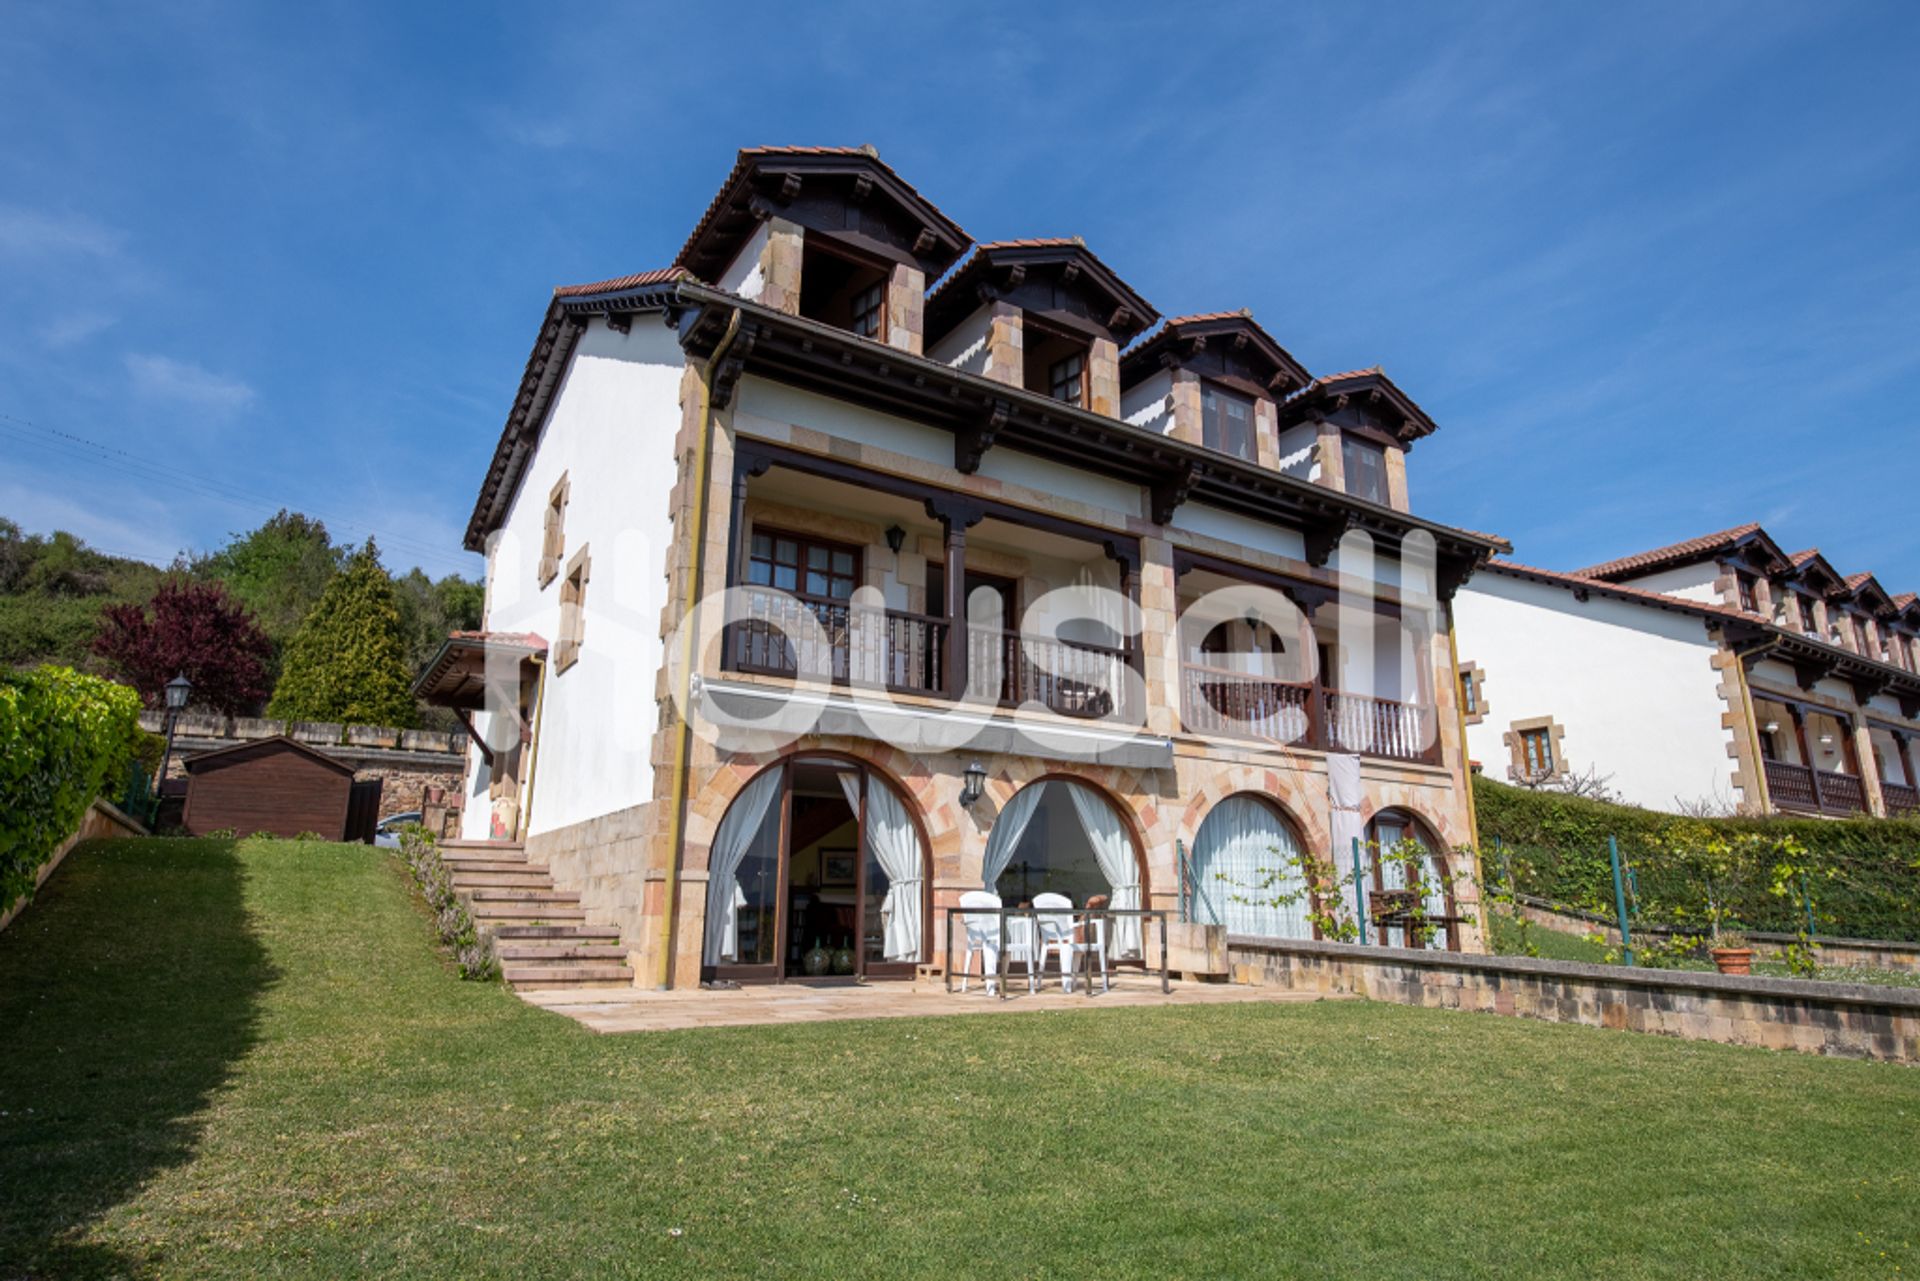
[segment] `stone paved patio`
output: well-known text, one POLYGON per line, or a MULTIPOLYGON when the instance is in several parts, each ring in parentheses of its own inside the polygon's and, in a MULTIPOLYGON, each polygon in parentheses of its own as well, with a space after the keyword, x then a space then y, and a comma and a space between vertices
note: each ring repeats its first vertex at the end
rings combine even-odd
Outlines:
POLYGON ((1031 996, 1022 982, 1015 981, 1006 1000, 986 996, 976 985, 968 993, 947 993, 937 984, 893 983, 829 986, 790 984, 726 990, 558 989, 520 993, 527 1002, 567 1015, 595 1032, 642 1032, 707 1027, 969 1014, 1034 1013, 1167 1005, 1195 1005, 1246 1002, 1308 1002, 1321 999, 1354 999, 1236 984, 1173 982, 1171 993, 1162 993, 1158 979, 1130 975, 1116 980, 1111 991, 1087 997, 1082 989, 1068 995, 1052 985, 1031 996))

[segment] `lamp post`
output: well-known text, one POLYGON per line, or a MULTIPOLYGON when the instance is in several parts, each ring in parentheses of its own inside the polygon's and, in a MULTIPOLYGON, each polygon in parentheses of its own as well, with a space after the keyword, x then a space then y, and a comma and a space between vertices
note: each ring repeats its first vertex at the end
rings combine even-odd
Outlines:
POLYGON ((182 672, 164 686, 166 713, 166 740, 164 753, 156 774, 153 790, 156 804, 172 753, 178 714, 187 706, 191 692, 191 683, 182 672))

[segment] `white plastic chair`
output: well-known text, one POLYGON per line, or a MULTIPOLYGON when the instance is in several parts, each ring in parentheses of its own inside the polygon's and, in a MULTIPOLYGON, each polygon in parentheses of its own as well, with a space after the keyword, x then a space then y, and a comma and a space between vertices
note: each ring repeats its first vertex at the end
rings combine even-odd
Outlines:
MULTIPOLYGON (((982 957, 982 972, 988 994, 995 993, 998 968, 998 948, 1000 936, 1000 917, 986 912, 962 912, 962 919, 966 940, 966 951, 963 959, 961 992, 966 992, 973 957, 977 954, 982 957)), ((958 904, 964 909, 1000 909, 1003 902, 997 894, 983 889, 962 893, 958 904)))
POLYGON ((1039 957, 1038 970, 1043 972, 1049 955, 1058 957, 1063 991, 1070 993, 1073 989, 1072 969, 1074 957, 1074 919, 1071 900, 1064 895, 1050 892, 1034 896, 1033 907, 1041 913, 1036 918, 1039 957))
POLYGON ((1091 914, 1110 905, 1110 896, 1097 895, 1089 898, 1086 904, 1086 913, 1073 932, 1073 951, 1076 958, 1084 953, 1098 959, 1103 992, 1110 991, 1110 980, 1108 972, 1106 919, 1091 914))

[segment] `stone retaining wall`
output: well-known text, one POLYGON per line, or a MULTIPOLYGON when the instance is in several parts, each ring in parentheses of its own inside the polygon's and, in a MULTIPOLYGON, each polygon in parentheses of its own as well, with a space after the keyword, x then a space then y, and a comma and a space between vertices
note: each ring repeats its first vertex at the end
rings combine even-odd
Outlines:
MULTIPOLYGON (((1818 949, 1821 964, 1920 972, 1920 944, 1859 939, 1836 936, 1815 935, 1811 937, 1818 949)), ((1618 926, 1587 913, 1553 908, 1544 901, 1521 895, 1517 903, 1523 917, 1534 924, 1557 931, 1580 934, 1600 933, 1610 945, 1619 945, 1618 926)), ((1796 935, 1764 932, 1747 932, 1747 938, 1758 959, 1778 960, 1788 946, 1797 942, 1796 935)), ((1663 938, 1674 933, 1669 927, 1634 927, 1634 935, 1663 938)))
POLYGON ((1276 940, 1233 935, 1227 941, 1233 976, 1238 981, 1441 1008, 1471 1010, 1743 1045, 1909 1063, 1920 1062, 1920 990, 1591 965, 1530 958, 1469 955, 1300 940, 1276 940))
MULTIPOLYGON (((76 831, 63 841, 40 867, 35 878, 36 889, 45 883, 71 849, 84 840, 104 838, 149 835, 146 828, 105 799, 96 799, 83 817, 76 831)), ((0 915, 0 930, 5 928, 32 902, 32 895, 27 895, 0 915)))
MULTIPOLYGON (((446 732, 188 713, 179 717, 175 735, 175 755, 169 760, 168 779, 185 778, 184 761, 202 753, 283 734, 353 766, 356 780, 382 779, 382 792, 379 811, 382 815, 425 810, 427 789, 441 789, 447 805, 457 808, 463 799, 465 767, 470 736, 462 732, 446 732)), ((165 731, 164 712, 145 711, 141 715, 142 728, 157 734, 165 731)))

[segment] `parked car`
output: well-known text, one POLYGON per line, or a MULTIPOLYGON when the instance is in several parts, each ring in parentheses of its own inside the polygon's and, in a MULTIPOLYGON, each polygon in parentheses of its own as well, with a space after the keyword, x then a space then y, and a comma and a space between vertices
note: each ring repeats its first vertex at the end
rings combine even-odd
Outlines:
POLYGON ((384 848, 398 848, 400 843, 400 829, 406 825, 421 823, 423 816, 418 810, 391 815, 379 821, 375 828, 374 846, 384 848))

